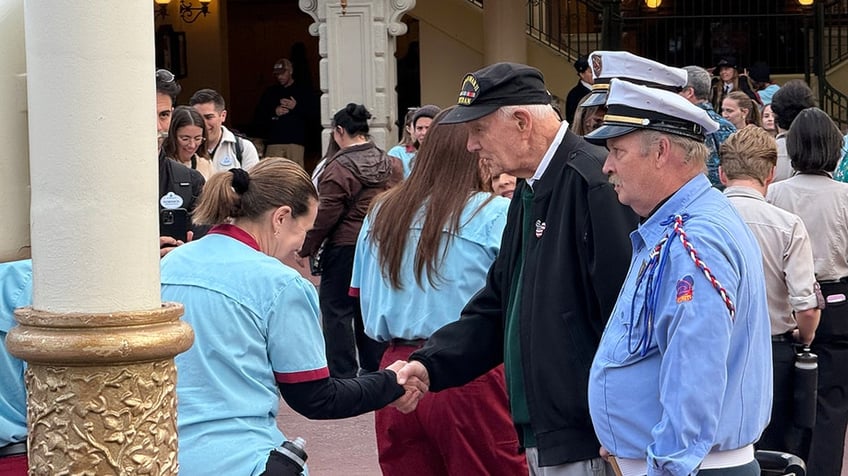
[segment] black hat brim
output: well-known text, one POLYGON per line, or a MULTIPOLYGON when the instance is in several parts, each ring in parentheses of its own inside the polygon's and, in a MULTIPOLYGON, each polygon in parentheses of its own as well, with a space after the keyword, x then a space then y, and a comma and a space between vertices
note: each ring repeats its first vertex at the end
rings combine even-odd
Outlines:
POLYGON ((640 128, 635 127, 616 125, 603 125, 584 136, 584 139, 589 142, 594 144, 604 146, 607 139, 622 136, 630 133, 640 128))
POLYGON ((607 97, 606 91, 592 91, 589 96, 579 107, 588 107, 597 106, 605 104, 607 97))
POLYGON ((476 104, 478 105, 464 106, 459 106, 455 107, 440 119, 440 124, 455 124, 468 122, 479 119, 492 113, 499 109, 502 105, 492 104, 476 104))

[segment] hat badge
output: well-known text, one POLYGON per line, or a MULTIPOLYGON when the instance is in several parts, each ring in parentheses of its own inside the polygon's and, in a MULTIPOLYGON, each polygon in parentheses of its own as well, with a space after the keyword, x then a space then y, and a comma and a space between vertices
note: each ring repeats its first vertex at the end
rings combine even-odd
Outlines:
POLYGON ((592 58, 592 67, 594 75, 596 78, 601 76, 603 68, 603 61, 601 55, 593 55, 592 58))
POLYGON ((463 81, 457 102, 458 105, 469 106, 477 97, 479 90, 479 84, 477 78, 471 74, 467 74, 463 81))

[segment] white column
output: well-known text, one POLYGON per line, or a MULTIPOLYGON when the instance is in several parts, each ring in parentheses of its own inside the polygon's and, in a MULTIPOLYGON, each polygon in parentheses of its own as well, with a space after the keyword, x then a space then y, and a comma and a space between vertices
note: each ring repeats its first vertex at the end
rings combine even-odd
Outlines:
POLYGON ((484 28, 484 60, 486 64, 490 64, 504 61, 522 63, 527 62, 526 42, 527 0, 499 0, 484 2, 483 14, 484 28))
POLYGON ((29 189, 29 162, 27 146, 26 81, 25 73, 26 69, 24 45, 24 0, 0 0, 0 44, 5 45, 0 56, 0 144, 3 144, 3 154, 0 158, 0 222, 3 230, 0 234, 0 262, 28 257, 30 240, 29 223, 30 194, 29 189))
MULTIPOLYGON (((100 0, 27 0, 25 12, 26 56, 28 73, 29 133, 32 186, 31 226, 35 279, 34 308, 51 312, 108 312, 158 308, 160 304, 159 285, 156 151, 153 16, 153 2, 100 0)), ((16 50, 8 42, 6 50, 16 50)))
POLYGON ((375 143, 386 150, 395 143, 396 94, 394 89, 396 82, 395 37, 406 33, 406 25, 399 21, 403 14, 415 6, 415 0, 348 0, 344 10, 339 0, 299 0, 300 9, 316 19, 308 31, 314 36, 319 36, 320 74, 322 124, 325 128, 324 141, 326 146, 329 126, 333 115, 350 102, 364 104, 373 117, 369 125, 375 143))

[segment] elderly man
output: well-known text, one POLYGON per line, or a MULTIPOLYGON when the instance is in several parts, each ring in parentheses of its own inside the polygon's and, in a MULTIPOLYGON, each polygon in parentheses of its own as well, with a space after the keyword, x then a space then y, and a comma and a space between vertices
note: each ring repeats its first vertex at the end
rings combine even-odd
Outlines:
POLYGON ((532 475, 611 475, 611 470, 598 456, 599 445, 591 425, 586 394, 588 371, 602 328, 611 311, 626 270, 631 248, 626 237, 636 224, 636 215, 618 203, 601 169, 604 153, 567 130, 569 124, 561 122, 553 108, 540 71, 521 64, 497 63, 464 77, 457 105, 441 123, 465 123, 469 134, 467 145, 488 167, 520 177, 510 208, 499 254, 489 271, 485 287, 467 303, 460 319, 439 329, 399 374, 399 382, 412 375, 423 379, 436 391, 465 384, 504 362, 512 417, 532 475))
POLYGON ((713 109, 709 101, 711 88, 711 76, 706 70, 698 66, 688 66, 683 69, 687 72, 688 78, 687 83, 680 95, 706 112, 712 120, 719 124, 718 130, 706 135, 706 145, 709 151, 709 156, 707 162, 707 174, 713 186, 721 189, 725 188, 720 179, 718 171, 719 165, 719 149, 724 141, 736 130, 735 126, 713 109))
POLYGON ((589 379, 589 398, 592 421, 605 451, 615 455, 624 475, 683 476, 698 471, 698 475, 760 475, 752 447, 768 421, 771 399, 770 332, 760 249, 754 237, 728 200, 711 186, 703 171, 707 154, 703 136, 719 126, 703 111, 676 94, 612 79, 603 126, 586 136, 587 140, 606 144, 609 151, 604 167, 622 203, 630 206, 644 220, 631 235, 633 254, 630 269, 595 356, 589 379))
POLYGON ((815 277, 813 255, 809 236, 801 218, 766 202, 765 193, 773 179, 777 156, 776 142, 765 129, 749 125, 728 138, 721 147, 720 179, 727 185, 724 193, 751 229, 762 249, 770 319, 771 323, 774 388, 774 399, 770 422, 758 444, 758 448, 803 454, 799 439, 800 432, 793 423, 793 383, 796 341, 808 346, 812 343, 820 317, 821 293, 815 277))

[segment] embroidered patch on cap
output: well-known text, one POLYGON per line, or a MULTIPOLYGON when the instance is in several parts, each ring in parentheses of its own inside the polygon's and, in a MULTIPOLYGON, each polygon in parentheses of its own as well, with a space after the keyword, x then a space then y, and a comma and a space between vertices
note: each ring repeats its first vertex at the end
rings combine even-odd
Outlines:
POLYGON ((687 275, 678 281, 676 286, 677 294, 676 301, 679 305, 679 303, 691 301, 693 297, 693 288, 694 282, 691 276, 687 275))
POLYGON ((593 73, 595 78, 601 77, 603 69, 603 63, 601 55, 593 55, 591 59, 592 59, 592 65, 593 73))
POLYGON ((477 97, 479 90, 479 85, 476 77, 469 73, 463 80, 457 103, 458 105, 469 106, 477 97))

